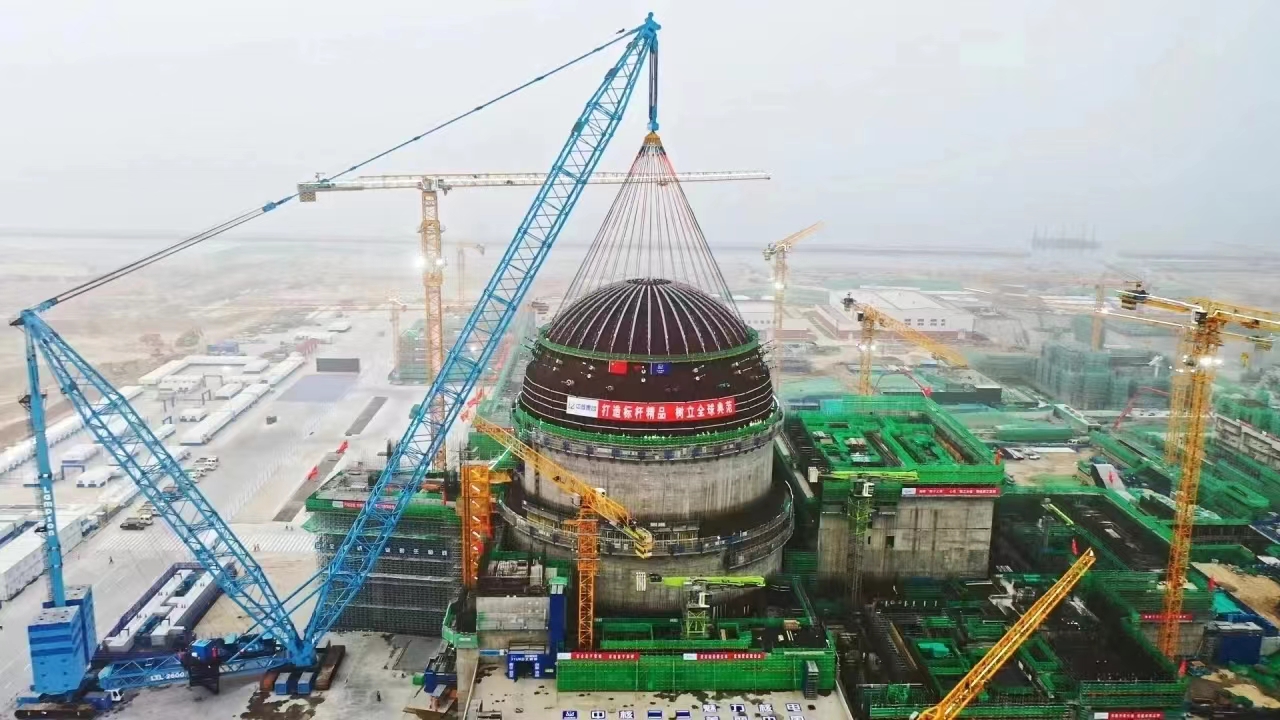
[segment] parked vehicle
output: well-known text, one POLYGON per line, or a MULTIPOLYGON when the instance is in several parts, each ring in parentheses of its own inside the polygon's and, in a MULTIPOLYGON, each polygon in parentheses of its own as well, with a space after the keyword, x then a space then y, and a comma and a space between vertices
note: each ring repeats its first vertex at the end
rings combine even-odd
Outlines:
POLYGON ((120 528, 124 530, 146 530, 147 524, 135 518, 130 518, 120 523, 120 528))

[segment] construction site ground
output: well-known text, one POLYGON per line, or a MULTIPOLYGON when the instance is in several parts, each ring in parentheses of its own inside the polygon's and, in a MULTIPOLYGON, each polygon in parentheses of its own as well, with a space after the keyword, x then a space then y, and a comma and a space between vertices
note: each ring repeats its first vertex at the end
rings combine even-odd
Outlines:
POLYGON ((1252 609, 1274 624, 1280 627, 1280 614, 1276 605, 1280 602, 1280 585, 1270 578, 1242 573, 1232 566, 1214 563, 1195 563, 1195 567, 1199 569, 1214 580, 1219 586, 1235 595, 1252 609))
POLYGON ((737 715, 758 719, 771 715, 782 720, 853 720, 837 692, 829 692, 812 699, 805 699, 801 692, 719 693, 714 692, 686 693, 612 692, 586 693, 557 693, 554 680, 521 679, 513 682, 504 675, 504 667, 490 665, 481 667, 471 700, 469 720, 481 710, 502 712, 503 720, 565 720, 567 711, 576 711, 577 720, 591 720, 593 711, 603 711, 607 720, 620 720, 619 711, 632 710, 635 720, 646 720, 648 710, 663 710, 663 718, 674 718, 676 710, 690 710, 690 720, 703 720, 714 717, 731 720, 737 715), (742 705, 745 712, 734 712, 734 704, 742 705))
POLYGON ((1076 476, 1078 462, 1086 457, 1088 453, 1074 452, 1042 452, 1039 460, 1012 460, 1003 462, 1006 474, 1013 477, 1017 485, 1037 486, 1049 483, 1060 483, 1076 476))

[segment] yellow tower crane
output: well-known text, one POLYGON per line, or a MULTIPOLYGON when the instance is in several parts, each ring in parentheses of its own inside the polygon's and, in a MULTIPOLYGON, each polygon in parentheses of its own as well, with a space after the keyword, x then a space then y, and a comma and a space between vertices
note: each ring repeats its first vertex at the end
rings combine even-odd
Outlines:
POLYGON ((487 435, 505 446, 526 464, 526 472, 533 471, 550 480, 561 490, 575 498, 579 508, 578 517, 565 523, 574 531, 576 542, 576 557, 579 580, 578 627, 578 647, 583 650, 592 648, 594 633, 595 581, 599 563, 598 526, 600 518, 631 539, 635 554, 642 558, 651 557, 655 539, 648 530, 639 526, 634 517, 624 506, 582 480, 520 440, 511 432, 477 415, 473 424, 474 429, 487 435))
POLYGON ((988 682, 1049 617, 1062 601, 1068 597, 1075 586, 1097 560, 1093 550, 1089 549, 1082 554, 1065 574, 1019 618, 1009 630, 973 667, 938 704, 912 716, 913 720, 953 720, 959 717, 966 707, 979 696, 988 682))
MULTIPOLYGON (((543 186, 546 176, 540 173, 479 173, 475 174, 423 174, 360 176, 349 180, 317 181, 299 183, 297 189, 300 202, 316 202, 318 193, 372 190, 417 190, 420 194, 421 220, 418 229, 420 248, 418 263, 421 269, 425 301, 425 348, 428 385, 432 382, 444 359, 442 287, 446 262, 443 255, 439 209, 440 195, 461 188, 543 186)), ((710 172, 676 173, 676 179, 682 183, 769 179, 769 174, 761 172, 726 171, 710 172)), ((590 184, 622 184, 626 182, 647 182, 645 177, 633 178, 627 173, 595 172, 586 182, 590 184)), ((429 410, 438 424, 444 420, 443 396, 429 410)), ((436 458, 436 467, 442 467, 445 460, 443 445, 436 458)), ((669 181, 671 176, 663 176, 660 181, 669 181)), ((647 181, 658 182, 658 177, 647 181)))
POLYGON ((1229 331, 1232 326, 1256 333, 1280 331, 1280 313, 1248 307, 1234 303, 1201 298, 1179 300, 1153 296, 1138 282, 1133 288, 1118 292, 1122 310, 1137 310, 1141 305, 1190 316, 1190 323, 1166 320, 1140 315, 1115 314, 1120 317, 1179 328, 1184 333, 1178 354, 1174 359, 1174 377, 1171 395, 1169 436, 1166 443, 1166 454, 1175 456, 1180 475, 1175 502, 1175 518, 1166 577, 1166 588, 1158 647, 1170 658, 1176 655, 1179 643, 1184 589, 1192 544, 1192 535, 1200 476, 1205 455, 1206 427, 1210 415, 1213 379, 1221 360, 1216 353, 1228 336, 1247 340, 1260 350, 1271 349, 1273 337, 1229 331))
POLYGON ((872 363, 875 338, 878 329, 884 329, 912 344, 928 351, 938 359, 945 360, 950 366, 958 368, 968 368, 967 358, 960 352, 932 339, 928 335, 913 328, 881 311, 870 304, 857 302, 850 293, 842 301, 845 311, 860 323, 861 329, 860 352, 859 395, 872 395, 872 363))
MULTIPOLYGON (((824 223, 820 221, 789 236, 778 242, 769 244, 763 251, 764 260, 773 262, 773 337, 776 341, 783 326, 785 294, 789 277, 788 254, 795 245, 822 229, 824 223)), ((775 371, 773 375, 774 392, 777 393, 780 383, 780 371, 775 371)), ((780 352, 780 348, 774 350, 780 352)))

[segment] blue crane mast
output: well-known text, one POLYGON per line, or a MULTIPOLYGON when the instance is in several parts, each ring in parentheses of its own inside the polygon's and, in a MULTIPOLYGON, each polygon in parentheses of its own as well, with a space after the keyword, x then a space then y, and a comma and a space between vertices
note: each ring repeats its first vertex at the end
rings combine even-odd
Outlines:
MULTIPOLYGON (((53 475, 45 433, 44 398, 40 385, 38 356, 43 356, 56 383, 92 433, 221 588, 254 622, 246 636, 253 639, 222 663, 223 673, 266 669, 284 664, 300 667, 314 665, 319 644, 364 584, 453 424, 557 238, 620 123, 646 60, 649 64, 649 130, 657 131, 657 24, 650 13, 643 24, 540 77, 334 176, 340 177, 537 82, 627 37, 625 50, 586 105, 434 381, 387 460, 387 471, 382 473, 331 563, 282 602, 252 555, 126 399, 43 319, 41 314, 60 303, 231 229, 288 202, 293 196, 276 201, 111 272, 21 312, 13 324, 25 331, 29 394, 25 399, 34 432, 44 534, 54 608, 69 603, 63 583, 53 495, 53 475), (315 595, 317 605, 304 633, 293 623, 290 612, 315 595)), ((113 690, 168 683, 185 677, 181 660, 175 656, 109 669, 102 674, 113 690)), ((35 688, 42 693, 73 693, 77 686, 66 677, 35 688)))

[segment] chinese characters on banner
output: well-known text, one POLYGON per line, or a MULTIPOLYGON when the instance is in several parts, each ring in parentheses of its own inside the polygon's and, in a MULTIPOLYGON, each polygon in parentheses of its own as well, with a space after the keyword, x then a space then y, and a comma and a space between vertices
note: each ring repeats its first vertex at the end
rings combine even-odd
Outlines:
POLYGON ((566 413, 573 415, 627 422, 654 423, 675 423, 729 417, 736 415, 736 402, 734 397, 720 398, 691 402, 674 402, 652 403, 617 401, 567 396, 566 401, 566 413))

